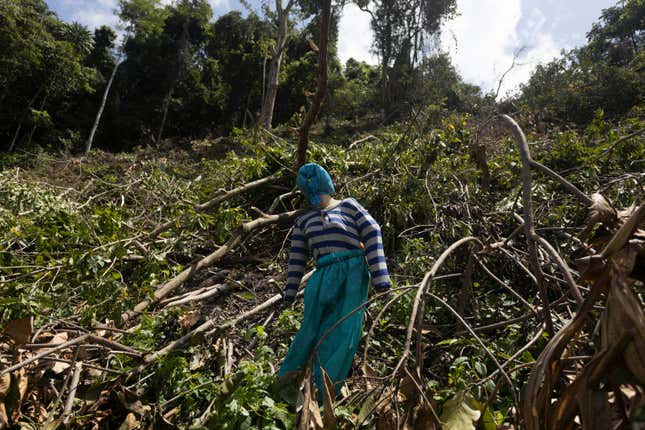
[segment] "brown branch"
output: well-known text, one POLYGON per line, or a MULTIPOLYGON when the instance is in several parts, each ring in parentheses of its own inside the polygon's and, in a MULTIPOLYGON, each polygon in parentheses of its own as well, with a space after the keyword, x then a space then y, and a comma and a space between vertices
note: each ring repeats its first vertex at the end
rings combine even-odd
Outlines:
MULTIPOLYGON (((170 343, 159 350, 145 357, 143 363, 128 373, 127 380, 139 374, 160 358, 175 350, 183 349, 186 346, 195 338, 201 335, 204 339, 209 335, 234 326, 254 315, 277 304, 283 299, 281 294, 276 294, 264 302, 234 319, 218 325, 218 321, 215 319, 208 320, 182 337, 170 343)), ((301 288, 298 294, 299 297, 304 293, 304 289, 313 271, 306 274, 301 281, 301 288)))
POLYGON ((571 270, 564 260, 548 241, 540 236, 535 236, 538 242, 547 252, 552 258, 561 270, 572 295, 576 301, 579 308, 584 301, 579 289, 571 274, 571 270))
POLYGON ((587 195, 567 180, 557 173, 548 167, 534 160, 530 159, 529 162, 531 167, 535 168, 558 182, 566 188, 570 192, 574 195, 583 203, 588 206, 592 206, 593 202, 592 198, 587 195))
POLYGON ((645 132, 645 127, 635 131, 618 139, 618 140, 602 151, 598 156, 591 160, 592 163, 598 160, 615 149, 615 147, 624 142, 632 138, 642 134, 645 132))
MULTIPOLYGON (((202 212, 205 211, 220 204, 225 201, 230 199, 238 195, 274 181, 278 179, 278 174, 273 174, 273 175, 253 181, 235 188, 229 191, 217 196, 206 202, 194 206, 194 210, 202 212)), ((170 220, 160 225, 148 234, 148 239, 154 239, 161 233, 170 229, 175 225, 175 220, 170 220)))
POLYGON ((349 145, 347 149, 350 150, 354 149, 356 147, 360 144, 372 139, 379 139, 375 136, 373 135, 369 135, 365 137, 357 140, 353 142, 349 145))
POLYGON ((309 130, 317 118, 322 106, 327 90, 328 69, 327 62, 329 33, 331 10, 331 0, 321 0, 321 15, 319 52, 318 53, 319 62, 317 88, 310 108, 307 112, 304 120, 299 132, 299 139, 297 151, 296 169, 306 163, 306 156, 309 140, 309 130))
POLYGON ((428 292, 428 295, 439 302, 453 314, 476 340, 495 364, 502 375, 512 389, 512 393, 517 413, 521 413, 519 408, 520 404, 517 395, 517 390, 512 382, 512 381, 507 373, 498 361, 495 356, 465 320, 445 301, 433 294, 428 292))
POLYGON ((203 292, 196 294, 192 294, 187 296, 167 303, 164 307, 171 307, 193 302, 197 301, 201 301, 226 292, 232 288, 227 284, 218 284, 215 286, 210 288, 203 292))
POLYGON ((272 214, 277 209, 278 205, 284 201, 284 200, 295 196, 298 192, 298 191, 297 187, 295 187, 289 192, 281 194, 277 197, 276 197, 267 211, 268 214, 272 214))
POLYGON ((399 361, 391 374, 393 379, 405 361, 409 357, 414 326, 417 321, 419 308, 423 296, 429 288, 432 282, 433 278, 441 267, 449 255, 462 245, 471 242, 477 243, 481 246, 481 242, 475 237, 467 237, 461 239, 453 244, 443 252, 426 275, 418 287, 408 325, 404 350, 399 361))
POLYGON ((475 257, 477 262, 484 271, 495 281, 501 286, 507 290, 529 309, 533 314, 537 315, 537 310, 520 294, 513 289, 507 284, 495 275, 487 266, 483 264, 479 258, 475 257))
POLYGON ((87 340, 92 335, 88 334, 85 334, 55 346, 41 353, 35 355, 21 362, 0 371, 0 376, 14 371, 26 366, 36 361, 53 353, 69 347, 83 342, 87 340))
POLYGON ((69 390, 62 416, 63 418, 63 423, 67 425, 71 419, 71 412, 76 393, 80 378, 83 368, 82 362, 76 362, 74 366, 74 371, 69 386, 69 390))
POLYGON ((547 331, 551 336, 554 332, 550 314, 548 294, 544 277, 538 258, 537 247, 535 241, 536 234, 534 224, 531 197, 532 184, 531 171, 531 156, 527 140, 520 126, 508 115, 502 115, 505 125, 510 128, 519 147, 522 161, 523 199, 524 225, 529 257, 529 266, 538 283, 538 287, 544 309, 544 317, 547 324, 547 331))
POLYGON ((306 210, 296 210, 277 214, 273 214, 258 218, 252 221, 242 224, 241 229, 243 233, 248 233, 258 228, 271 224, 279 223, 294 219, 295 218, 306 213, 306 210))

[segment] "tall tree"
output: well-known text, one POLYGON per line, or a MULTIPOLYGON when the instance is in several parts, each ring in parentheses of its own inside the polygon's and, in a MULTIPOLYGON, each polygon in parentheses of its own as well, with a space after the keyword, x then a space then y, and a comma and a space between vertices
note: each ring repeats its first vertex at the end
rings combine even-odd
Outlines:
MULTIPOLYGON (((0 91, 0 115, 3 119, 0 129, 0 135, 10 142, 8 149, 13 151, 21 140, 26 143, 31 141, 40 125, 64 122, 66 113, 71 110, 76 100, 93 90, 91 84, 95 72, 83 64, 83 60, 91 46, 92 40, 88 30, 79 24, 65 24, 56 17, 42 0, 18 0, 10 2, 0 2, 0 81, 3 85, 0 91), (24 127, 31 124, 30 132, 23 134, 24 127)), ((59 124, 59 129, 66 130, 65 124, 59 124)))
POLYGON ((318 47, 319 73, 317 83, 317 89, 310 108, 306 113, 304 120, 299 132, 299 136, 298 147, 296 157, 296 169, 306 163, 306 156, 309 140, 309 131, 312 125, 317 118, 326 95, 327 90, 328 72, 328 64, 327 64, 331 10, 331 0, 322 0, 320 14, 320 37, 318 47))
POLYGON ((381 111, 384 119, 390 116, 395 105, 394 99, 401 100, 401 94, 392 94, 395 78, 400 84, 402 74, 408 73, 417 62, 419 53, 427 41, 431 41, 433 36, 438 34, 444 19, 453 15, 456 10, 456 0, 356 0, 356 4, 365 12, 369 13, 371 17, 371 25, 374 32, 374 47, 380 57, 381 79, 381 111))
POLYGON ((272 28, 270 22, 259 17, 253 12, 246 17, 242 17, 241 12, 233 11, 220 17, 213 23, 205 49, 205 53, 207 57, 202 80, 206 89, 209 93, 207 103, 212 106, 211 118, 215 118, 220 124, 232 127, 243 126, 248 119, 248 112, 255 112, 262 103, 262 70, 264 61, 270 50, 272 28))
POLYGON ((261 113, 261 123, 264 128, 270 129, 272 124, 273 115, 278 88, 280 71, 284 52, 289 38, 288 29, 289 15, 295 3, 295 0, 288 0, 284 7, 282 0, 275 0, 275 19, 277 27, 277 34, 275 42, 272 48, 270 65, 268 77, 266 83, 266 92, 264 96, 261 113))
MULTIPOLYGON (((128 37, 126 36, 120 49, 117 57, 113 65, 112 71, 105 87, 99 108, 87 141, 85 148, 85 154, 88 154, 92 147, 93 141, 104 111, 107 100, 119 66, 120 66, 122 60, 125 44, 127 43, 128 37)), ((104 51, 108 51, 112 47, 115 35, 113 34, 105 40, 103 39, 106 34, 106 29, 102 28, 95 31, 95 39, 105 43, 108 42, 103 48, 104 51)), ((95 55, 97 63, 103 63, 109 61, 105 59, 105 53, 96 53, 95 55)))
POLYGON ((161 121, 156 142, 160 142, 164 131, 170 100, 180 77, 190 63, 193 56, 198 50, 206 39, 207 24, 212 16, 212 10, 207 0, 181 0, 172 9, 170 15, 166 21, 164 31, 166 52, 170 53, 170 60, 168 66, 168 76, 166 84, 166 93, 163 104, 161 121))

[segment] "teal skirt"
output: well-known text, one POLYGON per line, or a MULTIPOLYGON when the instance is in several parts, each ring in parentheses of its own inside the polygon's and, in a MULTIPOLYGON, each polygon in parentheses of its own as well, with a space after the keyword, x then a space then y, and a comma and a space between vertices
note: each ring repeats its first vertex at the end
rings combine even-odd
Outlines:
MULTIPOLYGON (((337 322, 367 300, 370 276, 363 251, 358 249, 337 252, 320 257, 316 263, 316 269, 307 283, 304 296, 304 316, 302 324, 293 341, 277 376, 281 377, 290 372, 303 370, 314 348, 325 333, 337 322)), ((319 401, 322 394, 322 379, 320 367, 324 369, 334 384, 337 394, 349 372, 361 337, 364 312, 363 308, 345 320, 324 338, 313 360, 313 372, 318 391, 319 401)))

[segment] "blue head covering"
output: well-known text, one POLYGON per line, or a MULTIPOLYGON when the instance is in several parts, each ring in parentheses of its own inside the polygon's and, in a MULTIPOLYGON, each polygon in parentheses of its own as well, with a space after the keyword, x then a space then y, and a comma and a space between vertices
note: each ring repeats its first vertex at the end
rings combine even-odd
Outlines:
POLYGON ((321 201, 319 195, 333 194, 335 191, 330 175, 323 167, 315 163, 309 163, 304 165, 299 169, 296 181, 297 185, 314 207, 317 207, 321 201))

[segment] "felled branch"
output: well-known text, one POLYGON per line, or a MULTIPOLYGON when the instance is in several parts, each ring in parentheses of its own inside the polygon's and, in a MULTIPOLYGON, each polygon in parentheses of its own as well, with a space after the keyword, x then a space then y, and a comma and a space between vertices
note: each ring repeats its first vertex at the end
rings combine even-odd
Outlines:
POLYGON ((543 273, 538 258, 537 247, 535 241, 536 232, 535 231, 531 198, 532 182, 530 167, 531 157, 527 140, 520 126, 508 115, 502 115, 501 117, 512 131, 520 150, 522 166, 524 226, 529 256, 529 266, 538 283, 539 291, 544 308, 544 317, 547 324, 547 330, 549 334, 553 334, 553 324, 551 320, 547 291, 543 273))
POLYGON ((130 347, 108 339, 88 333, 54 346, 21 362, 0 371, 0 376, 12 372, 50 355, 55 352, 68 348, 72 346, 87 342, 88 343, 99 344, 134 356, 141 357, 143 354, 135 349, 130 347))
POLYGON ((292 211, 279 214, 262 217, 240 225, 226 244, 181 272, 156 290, 152 299, 146 299, 136 305, 134 309, 123 314, 122 321, 127 322, 144 311, 149 307, 157 304, 171 293, 182 285, 200 271, 213 265, 224 257, 238 245, 246 234, 260 227, 291 219, 301 213, 301 211, 292 211))
MULTIPOLYGON (((218 321, 214 319, 208 320, 190 332, 178 339, 170 343, 161 349, 145 357, 144 362, 128 374, 128 378, 138 375, 157 360, 172 351, 182 349, 189 344, 192 340, 201 335, 204 336, 230 328, 251 317, 279 303, 282 299, 282 294, 276 294, 269 299, 252 309, 242 314, 236 318, 218 325, 218 321)), ((298 296, 302 295, 307 282, 313 272, 309 272, 302 278, 300 290, 298 296)))
POLYGON ((353 142, 348 146, 348 150, 352 150, 353 149, 360 144, 370 140, 373 139, 378 139, 373 135, 369 135, 365 137, 357 140, 353 142))
MULTIPOLYGON (((278 179, 278 173, 270 176, 256 180, 235 188, 223 194, 217 196, 206 202, 194 206, 194 210, 202 212, 214 207, 238 195, 274 181, 278 179)), ((160 225, 148 234, 148 239, 153 239, 163 232, 168 230, 175 225, 175 220, 170 220, 160 225)))
POLYGON ((231 289, 230 285, 226 284, 218 284, 202 292, 197 294, 192 294, 182 298, 167 303, 165 307, 171 307, 189 303, 197 301, 201 301, 226 292, 231 289))

